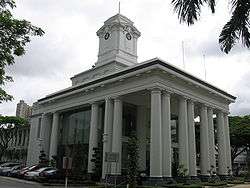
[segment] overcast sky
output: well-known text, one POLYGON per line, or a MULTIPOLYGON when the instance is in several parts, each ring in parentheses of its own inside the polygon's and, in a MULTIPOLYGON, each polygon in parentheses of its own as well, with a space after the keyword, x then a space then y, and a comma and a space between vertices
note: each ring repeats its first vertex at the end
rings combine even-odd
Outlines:
MULTIPOLYGON (((42 27, 45 32, 45 36, 38 38, 33 38, 32 42, 28 44, 26 54, 20 58, 16 58, 16 64, 8 68, 7 73, 14 77, 14 83, 9 83, 5 88, 8 92, 14 96, 15 100, 11 102, 0 104, 0 114, 7 115, 15 115, 16 104, 23 98, 29 105, 48 94, 70 86, 70 77, 91 67, 97 61, 98 45, 98 39, 95 32, 102 26, 104 21, 118 12, 118 0, 70 0, 18 0, 15 12, 16 17, 27 19, 35 25, 42 27)), ((205 63, 207 74, 207 81, 237 97, 236 103, 230 106, 232 115, 239 115, 250 114, 250 52, 239 45, 228 55, 222 53, 219 48, 218 43, 218 37, 222 27, 229 18, 230 14, 230 6, 223 1, 218 1, 217 7, 215 16, 211 14, 208 8, 204 7, 201 18, 195 25, 190 27, 180 24, 168 0, 143 0, 137 1, 121 0, 121 13, 131 19, 142 34, 138 41, 138 62, 158 57, 182 69, 183 69, 181 44, 184 40, 185 58, 185 70, 190 73, 204 80, 205 77, 203 54, 205 54, 205 63)))

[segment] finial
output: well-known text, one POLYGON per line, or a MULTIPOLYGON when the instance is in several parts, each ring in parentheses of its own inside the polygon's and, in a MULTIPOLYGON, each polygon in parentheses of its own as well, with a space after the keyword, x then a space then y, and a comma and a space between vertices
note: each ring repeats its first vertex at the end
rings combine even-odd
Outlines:
POLYGON ((118 14, 120 14, 120 1, 119 1, 118 14))

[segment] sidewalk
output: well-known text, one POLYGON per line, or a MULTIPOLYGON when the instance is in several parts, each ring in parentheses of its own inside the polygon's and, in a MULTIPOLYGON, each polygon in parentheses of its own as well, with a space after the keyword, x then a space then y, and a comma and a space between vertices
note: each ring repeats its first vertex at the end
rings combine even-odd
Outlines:
POLYGON ((250 184, 239 184, 241 185, 236 185, 232 187, 234 188, 250 188, 250 184))

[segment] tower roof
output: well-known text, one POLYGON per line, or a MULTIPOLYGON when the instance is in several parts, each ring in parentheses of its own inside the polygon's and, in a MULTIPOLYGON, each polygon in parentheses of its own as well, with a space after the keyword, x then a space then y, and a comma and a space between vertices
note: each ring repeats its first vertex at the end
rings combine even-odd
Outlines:
POLYGON ((140 37, 141 34, 136 27, 133 26, 134 23, 128 18, 127 17, 119 13, 111 17, 105 21, 103 26, 97 31, 97 36, 99 36, 103 34, 108 28, 111 28, 116 26, 126 28, 130 28, 130 31, 132 31, 132 34, 137 36, 137 38, 140 37))
POLYGON ((118 13, 118 14, 115 15, 111 17, 104 22, 104 24, 117 23, 123 23, 133 25, 133 23, 130 19, 125 16, 118 13))

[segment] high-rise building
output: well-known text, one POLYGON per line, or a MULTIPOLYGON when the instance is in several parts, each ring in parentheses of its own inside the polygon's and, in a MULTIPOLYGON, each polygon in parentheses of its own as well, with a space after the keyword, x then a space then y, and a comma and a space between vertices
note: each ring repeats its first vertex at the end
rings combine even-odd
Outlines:
POLYGON ((24 100, 20 100, 20 101, 17 105, 16 111, 16 115, 17 117, 21 117, 26 119, 30 117, 32 113, 32 106, 29 106, 26 102, 25 104, 24 100))

